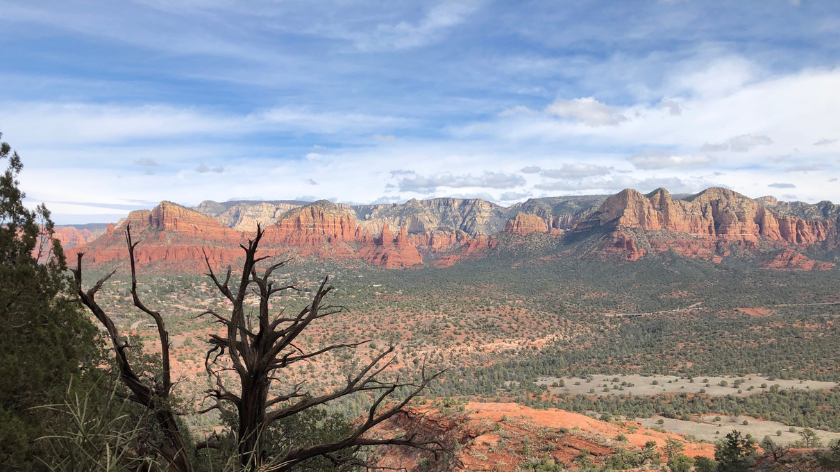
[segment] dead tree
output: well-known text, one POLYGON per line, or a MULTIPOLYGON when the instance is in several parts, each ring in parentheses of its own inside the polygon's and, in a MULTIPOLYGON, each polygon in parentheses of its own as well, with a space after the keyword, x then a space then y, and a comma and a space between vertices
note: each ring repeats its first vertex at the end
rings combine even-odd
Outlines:
POLYGON ((184 441, 176 420, 176 414, 171 408, 168 401, 172 388, 170 362, 170 350, 169 337, 161 313, 148 309, 138 297, 134 250, 137 244, 132 242, 129 225, 126 230, 126 242, 128 247, 131 273, 131 292, 134 305, 139 309, 154 319, 161 345, 162 376, 144 382, 140 376, 144 372, 136 372, 129 359, 127 351, 130 347, 111 319, 95 300, 96 294, 104 284, 116 271, 112 271, 96 282, 93 287, 85 291, 82 284, 82 262, 84 254, 80 252, 77 257, 77 268, 71 270, 74 275, 78 296, 83 303, 105 327, 114 350, 119 373, 119 379, 130 392, 129 399, 149 409, 153 414, 163 434, 163 441, 153 445, 175 472, 192 472, 193 468, 186 451, 184 441))
MULTIPOLYGON (((324 301, 333 289, 325 277, 308 305, 293 316, 282 312, 271 314, 270 299, 280 292, 297 289, 292 285, 276 284, 271 275, 288 261, 271 264, 259 274, 257 264, 267 259, 256 255, 265 230, 258 226, 255 238, 240 246, 246 254, 238 284, 231 286, 232 268, 228 268, 223 281, 215 274, 205 252, 208 275, 220 292, 230 303, 230 311, 225 314, 210 309, 199 316, 210 316, 223 326, 223 335, 211 335, 205 362, 206 371, 216 385, 207 393, 213 404, 200 412, 205 413, 229 403, 235 407, 238 418, 236 433, 239 460, 245 469, 277 472, 290 470, 313 458, 324 457, 334 462, 344 461, 336 453, 366 446, 397 445, 439 452, 443 447, 438 441, 419 441, 412 437, 374 439, 368 432, 393 416, 406 413, 403 408, 443 371, 428 376, 423 367, 419 380, 386 382, 379 380, 394 361, 394 345, 376 355, 356 374, 350 375, 336 388, 328 392, 314 393, 304 390, 304 384, 277 387, 287 389, 283 393, 273 394, 278 372, 299 362, 313 360, 330 351, 355 348, 368 342, 331 344, 309 353, 303 350, 294 342, 314 321, 346 312, 343 307, 330 305, 324 301), (355 423, 351 434, 333 442, 295 447, 283 453, 282 457, 269 457, 264 439, 267 430, 275 422, 358 392, 367 392, 373 398, 365 416, 355 423), (245 301, 249 294, 255 294, 259 300, 256 317, 246 314, 245 301), (235 387, 227 385, 225 371, 232 371, 235 387), (393 395, 401 390, 409 390, 398 402, 393 395)), ((169 360, 169 339, 161 314, 147 308, 137 295, 134 250, 138 243, 132 242, 130 227, 126 227, 126 240, 129 251, 134 305, 155 320, 161 344, 163 375, 147 386, 134 371, 125 352, 128 347, 110 318, 94 300, 95 295, 113 272, 102 278, 88 292, 82 289, 82 253, 78 257, 78 265, 74 272, 80 299, 106 327, 115 351, 122 381, 132 393, 131 399, 153 411, 164 437, 158 449, 174 470, 187 472, 193 470, 172 410, 167 401, 172 387, 169 360)))

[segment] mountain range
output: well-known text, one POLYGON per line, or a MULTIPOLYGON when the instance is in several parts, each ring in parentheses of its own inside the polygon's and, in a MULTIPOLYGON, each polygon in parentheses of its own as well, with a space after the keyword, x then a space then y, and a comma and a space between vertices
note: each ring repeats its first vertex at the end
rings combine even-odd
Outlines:
POLYGON ((241 257, 240 243, 253 236, 258 224, 265 229, 262 254, 334 260, 349 264, 367 264, 388 269, 402 269, 428 266, 447 267, 465 260, 481 258, 515 247, 536 244, 548 249, 522 257, 585 257, 630 262, 667 252, 717 263, 730 259, 746 260, 762 268, 788 270, 830 270, 840 260, 840 206, 832 203, 781 202, 772 197, 750 198, 725 188, 710 188, 694 195, 673 195, 661 188, 645 195, 629 188, 613 195, 574 196, 535 198, 506 208, 480 199, 441 198, 409 201, 403 204, 349 205, 324 201, 232 201, 221 203, 208 200, 192 208, 165 201, 152 209, 135 211, 116 224, 84 227, 59 227, 58 236, 71 252, 86 252, 85 263, 96 265, 119 262, 128 257, 122 230, 130 225, 136 241, 142 241, 136 251, 139 265, 153 265, 164 270, 199 270, 205 263, 205 255, 212 265, 226 265, 241 257))

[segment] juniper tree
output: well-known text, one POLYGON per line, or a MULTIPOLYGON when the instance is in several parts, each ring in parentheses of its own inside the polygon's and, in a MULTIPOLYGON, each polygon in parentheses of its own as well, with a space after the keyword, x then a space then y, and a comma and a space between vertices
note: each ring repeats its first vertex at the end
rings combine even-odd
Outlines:
MULTIPOLYGON (((272 311, 272 298, 287 291, 297 290, 296 286, 279 284, 272 276, 276 270, 286 265, 287 261, 275 262, 260 270, 257 266, 269 257, 256 255, 265 230, 258 226, 255 236, 240 246, 244 253, 243 263, 235 278, 231 266, 222 277, 215 273, 205 253, 208 275, 230 308, 226 311, 208 310, 203 314, 221 325, 222 333, 209 335, 205 369, 214 386, 207 392, 211 403, 202 413, 217 410, 233 412, 233 437, 237 444, 235 455, 244 470, 279 471, 292 470, 318 457, 338 465, 362 462, 353 453, 361 448, 389 445, 412 447, 436 452, 442 449, 439 442, 421 440, 414 436, 378 438, 370 434, 373 429, 392 417, 405 414, 405 406, 442 372, 428 375, 423 367, 415 380, 388 380, 384 378, 395 359, 393 345, 377 353, 355 373, 348 375, 335 389, 324 391, 309 391, 306 384, 278 385, 278 373, 300 362, 318 361, 328 352, 356 348, 368 342, 335 343, 305 352, 296 342, 298 337, 321 319, 340 316, 347 311, 342 307, 331 305, 327 300, 334 289, 324 277, 307 305, 297 313, 288 314, 281 310, 272 311), (297 416, 311 413, 334 401, 357 394, 368 395, 367 412, 343 435, 330 435, 321 441, 293 444, 279 450, 270 443, 272 427, 283 423, 292 424, 297 416), (256 314, 246 311, 246 298, 251 294, 258 299, 256 314)), ((161 376, 142 376, 128 354, 130 347, 110 316, 96 301, 96 294, 114 273, 107 274, 86 291, 83 287, 83 253, 79 253, 74 273, 79 298, 105 327, 114 350, 121 380, 130 391, 132 400, 154 412, 161 435, 154 447, 175 472, 193 472, 194 464, 171 401, 173 383, 170 361, 170 340, 163 315, 144 304, 138 293, 135 249, 140 242, 132 240, 131 226, 127 224, 125 231, 131 279, 131 294, 134 306, 154 320, 160 344, 161 376)), ((203 443, 200 447, 211 447, 213 443, 203 443)))
POLYGON ((19 187, 18 177, 23 167, 21 158, 3 141, 0 145, 0 161, 8 161, 8 166, 0 177, 0 462, 15 470, 27 470, 37 464, 40 443, 36 439, 46 433, 52 419, 46 410, 35 407, 59 401, 64 395, 72 376, 92 370, 101 359, 95 342, 96 330, 78 305, 72 302, 72 284, 66 274, 66 264, 61 245, 54 237, 54 225, 47 209, 43 204, 30 211, 24 204, 25 193, 19 187))

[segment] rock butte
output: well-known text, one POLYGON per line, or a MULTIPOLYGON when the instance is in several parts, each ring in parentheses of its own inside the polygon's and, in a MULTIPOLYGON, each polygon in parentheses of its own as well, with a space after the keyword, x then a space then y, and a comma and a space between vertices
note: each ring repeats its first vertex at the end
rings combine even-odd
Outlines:
POLYGON ((411 200, 405 204, 352 206, 321 201, 309 204, 254 202, 238 202, 226 209, 220 204, 206 201, 196 208, 204 213, 166 201, 151 210, 136 211, 97 238, 78 230, 62 229, 58 234, 60 241, 87 253, 86 263, 98 264, 126 258, 123 230, 130 225, 138 241, 137 254, 139 264, 158 264, 189 271, 203 266, 205 255, 213 265, 226 265, 241 257, 240 243, 252 236, 258 223, 266 230, 261 247, 267 255, 283 254, 317 258, 357 260, 388 269, 419 267, 429 263, 442 268, 466 259, 484 257, 506 238, 527 238, 536 233, 562 241, 565 236, 590 237, 602 241, 589 250, 594 256, 635 261, 649 254, 671 251, 684 256, 719 262, 735 253, 762 254, 760 268, 787 270, 829 270, 835 263, 811 260, 801 252, 814 247, 824 252, 837 250, 840 221, 840 208, 826 201, 816 205, 783 203, 769 197, 754 200, 727 189, 713 188, 679 200, 662 188, 645 195, 629 188, 609 197, 556 197, 533 200, 506 209, 485 201, 444 198, 423 201, 411 200), (821 219, 806 219, 790 214, 793 210, 810 212, 821 219))

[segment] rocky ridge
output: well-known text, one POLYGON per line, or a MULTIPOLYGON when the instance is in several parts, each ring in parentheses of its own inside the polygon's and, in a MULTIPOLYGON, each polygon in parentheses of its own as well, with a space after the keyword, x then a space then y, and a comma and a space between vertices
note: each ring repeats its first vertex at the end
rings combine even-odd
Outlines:
MULTIPOLYGON (((683 199, 675 199, 664 189, 658 189, 647 195, 628 189, 606 199, 599 209, 575 227, 574 231, 591 231, 596 228, 610 233, 612 248, 629 260, 637 260, 649 252, 674 251, 684 256, 700 258, 717 262, 730 255, 733 248, 763 252, 785 248, 795 251, 817 246, 830 250, 837 249, 840 219, 809 220, 786 214, 777 213, 758 202, 728 189, 711 188, 683 199)), ((817 264, 817 268, 824 269, 831 266, 817 264)))
MULTIPOLYGON (((603 242, 588 246, 590 253, 633 261, 657 253, 674 252, 683 256, 718 262, 735 254, 761 254, 761 268, 796 270, 827 270, 834 267, 840 231, 840 216, 833 217, 832 203, 821 202, 808 212, 820 211, 821 218, 807 219, 774 208, 798 208, 801 214, 806 204, 786 206, 769 198, 755 200, 724 188, 711 188, 693 196, 675 196, 660 188, 646 196, 630 188, 611 196, 555 197, 530 200, 507 208, 480 200, 441 198, 422 201, 410 200, 404 204, 353 206, 328 202, 204 202, 193 210, 167 201, 152 210, 134 211, 115 228, 120 231, 130 224, 134 231, 143 233, 143 243, 137 250, 142 263, 160 263, 190 267, 203 264, 205 251, 212 263, 227 263, 240 257, 239 243, 251 236, 259 223, 266 230, 263 245, 267 251, 324 259, 356 260, 391 269, 417 267, 430 263, 442 267, 489 255, 501 243, 507 245, 511 238, 499 238, 502 233, 527 240, 535 232, 563 243, 584 239, 603 242), (811 260, 815 253, 824 254, 829 261, 811 260)), ((85 241, 86 249, 95 264, 126 257, 121 231, 85 241)))
POLYGON ((59 240, 64 249, 69 249, 78 246, 82 246, 102 235, 105 234, 109 225, 105 224, 87 224, 85 225, 63 225, 54 227, 54 237, 59 240))

